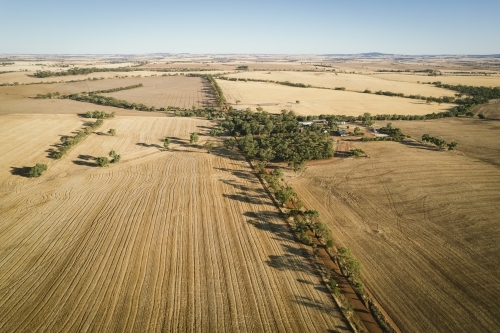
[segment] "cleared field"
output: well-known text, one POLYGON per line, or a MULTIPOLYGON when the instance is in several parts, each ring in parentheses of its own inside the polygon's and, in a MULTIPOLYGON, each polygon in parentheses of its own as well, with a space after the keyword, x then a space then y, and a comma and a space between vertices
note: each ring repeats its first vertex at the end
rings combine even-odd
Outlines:
POLYGON ((358 93, 354 92, 307 88, 299 88, 267 83, 217 80, 223 91, 228 102, 236 106, 236 101, 239 100, 237 107, 254 109, 260 105, 268 112, 279 112, 283 109, 291 109, 300 115, 310 115, 331 114, 359 116, 366 112, 373 114, 399 114, 422 115, 434 112, 441 112, 452 106, 448 104, 426 104, 425 101, 358 93), (296 100, 300 100, 300 104, 296 104, 296 100))
POLYGON ((487 104, 478 106, 474 110, 476 114, 480 114, 482 113, 486 118, 495 119, 500 119, 500 100, 489 100, 491 101, 487 104))
POLYGON ((104 94, 129 101, 158 107, 169 106, 191 107, 193 105, 201 107, 213 105, 211 90, 203 81, 203 79, 194 77, 186 77, 180 76, 126 78, 66 83, 46 84, 0 87, 0 114, 15 113, 79 113, 97 109, 109 112, 116 112, 122 114, 137 114, 136 111, 107 107, 68 100, 54 99, 33 99, 37 94, 58 93, 65 94, 102 90, 134 85, 142 83, 143 87, 122 91, 120 93, 104 94))
POLYGON ((445 96, 454 96, 454 92, 449 90, 427 85, 422 85, 415 83, 399 82, 383 79, 372 75, 350 74, 319 73, 305 72, 295 72, 286 71, 282 72, 245 72, 228 75, 228 77, 247 78, 254 79, 280 81, 288 81, 294 83, 301 83, 319 87, 333 88, 340 87, 344 87, 348 90, 363 92, 366 88, 374 93, 379 90, 405 94, 406 95, 417 95, 438 97, 445 96))
MULTIPOLYGON (((302 332, 349 331, 338 310, 314 271, 303 248, 296 243, 256 178, 251 174, 247 162, 238 155, 216 149, 212 155, 186 144, 190 133, 209 125, 209 121, 181 118, 154 118, 120 117, 106 120, 100 131, 116 128, 117 136, 90 135, 61 160, 49 162, 49 169, 41 178, 29 179, 11 175, 8 168, 41 160, 45 144, 74 129, 80 119, 64 115, 40 121, 24 116, 7 115, 0 124, 4 139, 0 143, 3 157, 0 168, 0 212, 0 332, 60 331, 179 332, 193 331, 200 332, 302 332), (105 156, 112 148, 123 156, 119 164, 104 168, 93 167, 92 157, 105 156), (158 148, 159 139, 167 135, 175 138, 168 152, 158 148), (62 119, 68 130, 54 129, 53 123, 62 119)), ((208 139, 201 135, 200 144, 208 139)))
POLYGON ((420 140, 423 134, 427 134, 441 138, 448 142, 455 141, 459 143, 458 150, 458 154, 464 154, 477 160, 496 166, 500 166, 500 121, 483 120, 475 118, 458 118, 457 117, 440 119, 435 121, 412 122, 404 121, 394 121, 393 126, 401 128, 404 134, 408 134, 417 139, 420 140))
POLYGON ((459 85, 460 84, 464 85, 479 86, 492 86, 490 87, 500 86, 500 75, 484 76, 471 76, 467 75, 459 76, 460 75, 454 76, 440 76, 432 77, 434 76, 417 75, 395 74, 373 74, 374 77, 391 81, 416 83, 419 82, 429 82, 440 81, 445 84, 459 85))
MULTIPOLYGON (((308 207, 320 211, 322 221, 330 225, 337 245, 349 247, 362 264, 367 286, 403 332, 494 332, 500 325, 500 309, 497 304, 500 294, 500 246, 498 242, 500 231, 498 223, 500 216, 500 172, 498 167, 471 156, 463 156, 460 150, 456 153, 438 151, 418 143, 360 142, 353 145, 369 153, 370 158, 335 159, 331 162, 308 167, 301 176, 289 175, 289 183, 308 207)), ((484 149, 478 141, 475 148, 490 157, 494 152, 484 149)), ((460 133, 464 128, 449 122, 449 127, 460 133)), ((498 143, 498 131, 494 131, 496 138, 498 143)), ((448 136, 439 132, 439 137, 448 136)))
POLYGON ((150 80, 145 80, 144 87, 105 94, 102 95, 125 100, 136 103, 143 103, 149 106, 164 107, 173 106, 175 107, 188 108, 195 106, 199 108, 215 106, 216 103, 213 97, 212 89, 206 79, 195 77, 186 77, 181 75, 179 76, 172 76, 162 77, 150 80))

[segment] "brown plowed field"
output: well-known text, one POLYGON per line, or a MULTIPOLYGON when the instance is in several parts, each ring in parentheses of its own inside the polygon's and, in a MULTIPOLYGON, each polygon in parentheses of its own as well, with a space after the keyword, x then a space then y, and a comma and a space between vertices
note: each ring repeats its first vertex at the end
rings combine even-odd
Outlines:
POLYGON ((126 100, 130 102, 141 103, 151 106, 162 107, 173 106, 190 108, 194 105, 200 107, 213 106, 214 102, 212 94, 212 88, 208 86, 204 79, 195 77, 187 77, 180 75, 179 76, 127 78, 66 83, 8 86, 0 87, 0 114, 25 113, 80 113, 97 109, 108 112, 115 112, 128 115, 138 113, 132 110, 125 110, 69 100, 55 99, 33 99, 38 94, 43 94, 59 92, 61 94, 67 94, 110 89, 134 85, 142 83, 143 87, 131 89, 104 95, 126 100))
POLYGON ((193 105, 199 108, 215 106, 215 101, 213 96, 212 89, 206 79, 195 77, 186 77, 182 76, 170 76, 158 78, 154 81, 144 80, 144 87, 121 91, 112 93, 104 94, 103 95, 117 98, 136 103, 142 103, 150 106, 154 106, 158 108, 171 106, 185 108, 191 108, 193 105))
MULTIPOLYGON (((500 310, 498 306, 500 295, 500 244, 500 227, 498 223, 500 216, 500 171, 496 165, 460 151, 454 153, 439 151, 417 142, 398 143, 388 142, 353 143, 354 148, 362 148, 371 158, 332 159, 331 163, 311 166, 300 176, 290 174, 289 183, 308 207, 319 211, 322 219, 332 228, 336 245, 349 247, 362 264, 362 271, 369 289, 399 327, 405 332, 495 332, 500 326, 500 310)), ((491 154, 478 143, 476 147, 484 155, 491 154)), ((449 131, 457 124, 448 124, 449 131)), ((464 129, 457 127, 456 134, 464 129)), ((498 144, 498 130, 495 135, 498 144)), ((430 121, 429 125, 439 124, 430 121)), ((417 122, 426 127, 424 122, 417 122)))
MULTIPOLYGON (((27 116, 4 115, 0 123, 2 160, 0 167, 0 332, 57 332, 61 331, 122 332, 279 332, 305 332, 348 331, 340 313, 309 261, 307 252, 295 242, 277 211, 242 157, 218 147, 212 154, 187 144, 189 133, 210 125, 209 121, 181 118, 157 117, 118 117, 106 120, 98 132, 106 132, 110 127, 117 130, 116 136, 92 134, 74 148, 61 160, 47 160, 44 151, 50 144, 79 127, 81 120, 75 116, 63 115, 27 116), (48 161, 49 169, 41 178, 29 179, 10 174, 10 168, 48 161), (103 168, 95 167, 93 157, 105 156, 113 148, 123 157, 118 164, 103 168), (159 149, 159 139, 165 136, 173 137, 170 152, 159 149)), ((209 138, 200 136, 200 145, 209 138)))

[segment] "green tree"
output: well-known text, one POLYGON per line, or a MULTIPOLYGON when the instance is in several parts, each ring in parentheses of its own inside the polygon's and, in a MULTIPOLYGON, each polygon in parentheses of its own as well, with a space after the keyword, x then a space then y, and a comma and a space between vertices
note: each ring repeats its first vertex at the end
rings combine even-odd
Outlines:
POLYGON ((194 143, 198 142, 199 138, 198 133, 196 132, 194 132, 190 134, 190 142, 191 144, 194 143))
POLYGON ((458 143, 454 141, 448 144, 448 150, 455 150, 456 146, 457 148, 458 143))
POLYGON ((115 136, 116 134, 116 129, 111 128, 110 130, 109 128, 108 134, 112 135, 110 136, 115 136))
POLYGON ((96 159, 96 163, 101 167, 107 166, 109 163, 109 159, 106 157, 97 157, 96 159))
POLYGON ((47 170, 47 165, 45 164, 41 164, 37 163, 34 167, 31 167, 28 173, 28 176, 31 177, 39 177, 41 176, 43 172, 47 170))
POLYGON ((209 154, 213 148, 213 143, 209 141, 206 141, 203 146, 204 148, 205 149, 206 149, 209 154))
POLYGON ((160 141, 164 142, 163 143, 165 149, 168 150, 169 148, 170 143, 170 139, 167 137, 166 137, 160 141))

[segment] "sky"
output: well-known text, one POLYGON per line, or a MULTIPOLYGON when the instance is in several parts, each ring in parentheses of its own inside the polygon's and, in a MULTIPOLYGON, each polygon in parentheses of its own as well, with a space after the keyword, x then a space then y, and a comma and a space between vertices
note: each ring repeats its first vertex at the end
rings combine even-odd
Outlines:
POLYGON ((416 55, 427 54, 500 54, 500 0, 453 1, 429 0, 411 1, 319 0, 301 1, 297 0, 239 1, 214 0, 210 1, 107 0, 67 1, 53 0, 0 0, 0 54, 134 54, 157 53, 233 54, 343 54, 373 52, 416 55))

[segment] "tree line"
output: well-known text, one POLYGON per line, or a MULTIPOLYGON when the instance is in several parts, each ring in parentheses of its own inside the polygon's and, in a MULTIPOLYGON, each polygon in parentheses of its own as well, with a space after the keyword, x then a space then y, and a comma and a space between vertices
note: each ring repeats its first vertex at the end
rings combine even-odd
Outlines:
POLYGON ((446 144, 448 143, 444 140, 436 137, 433 137, 428 134, 424 134, 422 137, 422 141, 431 143, 438 147, 439 149, 443 149, 447 146, 449 150, 453 150, 457 147, 458 143, 454 141, 450 143, 446 144))
POLYGON ((101 126, 103 123, 103 119, 98 119, 97 121, 87 126, 81 131, 80 129, 74 137, 63 137, 63 142, 59 147, 57 152, 55 152, 54 157, 57 159, 59 159, 69 152, 69 150, 87 136, 94 130, 101 126))

